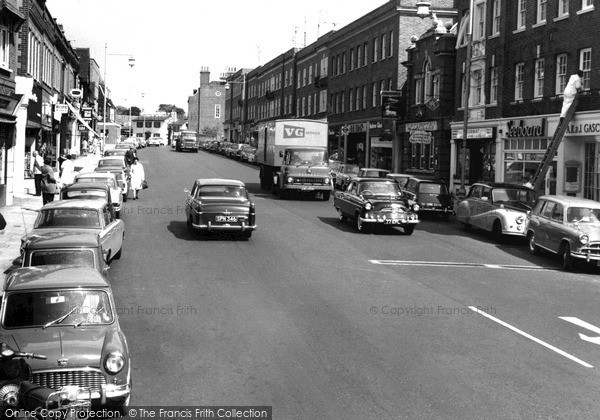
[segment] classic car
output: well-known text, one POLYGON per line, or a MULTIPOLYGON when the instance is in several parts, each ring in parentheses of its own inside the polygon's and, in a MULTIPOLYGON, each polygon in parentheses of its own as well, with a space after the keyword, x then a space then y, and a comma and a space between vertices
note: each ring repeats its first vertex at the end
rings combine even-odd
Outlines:
POLYGON ((118 190, 114 196, 114 191, 108 183, 102 182, 78 182, 62 188, 60 192, 60 200, 77 199, 85 199, 104 198, 107 202, 112 204, 116 217, 119 218, 122 206, 122 197, 118 190))
POLYGON ((32 359, 28 360, 31 370, 30 381, 38 385, 53 388, 68 385, 75 385, 91 388, 92 404, 124 412, 129 402, 131 391, 131 370, 129 352, 126 338, 119 324, 113 294, 108 280, 94 268, 53 265, 41 267, 18 268, 7 275, 2 296, 1 333, 8 345, 24 352, 40 353, 48 356, 46 360, 32 359))
POLYGON ((104 157, 99 159, 97 165, 97 169, 115 168, 121 168, 124 170, 127 166, 124 156, 112 156, 108 157, 104 157))
POLYGON ((341 164, 339 169, 336 173, 335 178, 335 182, 334 186, 343 190, 345 190, 349 183, 350 178, 354 176, 358 173, 359 169, 358 165, 350 164, 341 164))
POLYGON ((411 175, 399 173, 388 173, 386 176, 387 178, 395 180, 399 185, 401 189, 405 188, 406 184, 411 177, 411 175))
POLYGON ((240 160, 243 161, 250 163, 254 163, 255 162, 255 158, 256 148, 248 145, 245 145, 240 154, 240 160))
POLYGON ((477 183, 472 185, 466 198, 457 204, 456 218, 467 228, 472 226, 492 232, 497 240, 502 240, 505 235, 525 236, 525 223, 528 211, 532 209, 536 199, 535 192, 531 189, 521 185, 502 183, 477 183))
POLYGON ((439 215, 448 220, 453 211, 451 198, 446 185, 443 181, 422 179, 414 177, 410 177, 402 190, 413 200, 419 205, 419 214, 422 215, 426 214, 439 215))
POLYGON ((120 156, 124 157, 128 149, 122 148, 117 148, 113 149, 105 150, 104 155, 104 157, 119 156, 120 156))
POLYGON ((600 203, 596 201, 582 198, 558 195, 560 196, 541 196, 528 216, 526 223, 526 231, 530 252, 535 254, 541 249, 551 252, 560 256, 564 270, 572 270, 576 262, 593 262, 600 267, 600 203))
POLYGON ((21 239, 22 245, 29 238, 39 234, 45 234, 59 232, 84 233, 96 234, 99 238, 107 261, 120 258, 122 251, 122 246, 124 235, 124 224, 122 220, 116 218, 112 206, 101 199, 76 199, 68 200, 54 201, 43 206, 39 212, 32 230, 21 239))
POLYGON ((52 265, 72 265, 90 267, 95 269, 106 276, 108 273, 108 267, 105 261, 106 256, 103 252, 102 246, 98 235, 86 233, 73 233, 67 231, 63 232, 39 233, 30 237, 22 244, 22 267, 26 267, 52 265))
POLYGON ((376 168, 360 168, 357 174, 356 175, 357 178, 386 178, 390 171, 388 170, 376 168))
POLYGON ((183 190, 187 193, 186 206, 186 215, 188 227, 198 233, 217 231, 240 232, 248 238, 252 237, 252 233, 257 227, 255 221, 255 205, 250 199, 244 183, 238 180, 226 179, 197 179, 191 190, 183 190))
POLYGON ((131 147, 132 146, 135 148, 137 148, 137 142, 131 141, 124 141, 115 145, 115 149, 122 149, 129 150, 131 147))
POLYGON ((150 137, 147 141, 147 143, 148 147, 153 146, 163 146, 165 145, 165 141, 160 137, 150 137))
MULTIPOLYGON (((119 189, 122 196, 122 201, 125 202, 127 201, 127 197, 129 190, 129 168, 124 169, 117 167, 105 167, 101 168, 97 168, 94 170, 94 174, 100 174, 104 173, 113 174, 116 178, 119 189)), ((76 178, 76 182, 78 182, 77 177, 76 178)))
MULTIPOLYGON (((115 174, 111 173, 95 172, 88 173, 80 174, 76 175, 75 180, 75 184, 80 183, 106 183, 110 187, 111 191, 111 198, 113 201, 113 207, 115 200, 123 201, 120 187, 115 174)), ((121 209, 122 205, 117 208, 121 209)))
POLYGON ((334 197, 334 206, 339 215, 339 219, 343 222, 350 218, 356 223, 356 227, 359 232, 366 232, 375 225, 398 226, 402 227, 406 235, 411 235, 419 221, 417 213, 418 205, 409 201, 403 194, 395 181, 383 178, 354 178, 345 191, 336 191, 334 197))

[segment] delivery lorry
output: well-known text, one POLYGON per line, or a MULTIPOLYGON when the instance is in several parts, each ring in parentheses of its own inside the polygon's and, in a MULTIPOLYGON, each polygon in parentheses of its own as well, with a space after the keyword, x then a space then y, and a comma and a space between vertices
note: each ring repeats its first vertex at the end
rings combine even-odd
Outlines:
POLYGON ((262 188, 270 188, 272 192, 284 198, 293 193, 320 194, 323 200, 329 200, 333 187, 327 155, 328 125, 324 121, 301 119, 280 119, 259 124, 256 158, 259 169, 260 184, 262 188))
POLYGON ((198 134, 194 131, 188 130, 184 130, 180 132, 180 136, 177 140, 176 151, 187 151, 189 150, 193 152, 198 153, 199 147, 199 143, 198 134))

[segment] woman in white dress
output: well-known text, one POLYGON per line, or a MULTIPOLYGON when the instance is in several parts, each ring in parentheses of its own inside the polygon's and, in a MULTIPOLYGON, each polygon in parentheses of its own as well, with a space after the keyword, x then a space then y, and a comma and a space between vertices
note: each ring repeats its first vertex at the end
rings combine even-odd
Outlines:
POLYGON ((130 168, 130 183, 132 192, 132 196, 134 200, 138 198, 138 193, 142 188, 142 183, 145 179, 145 174, 144 169, 142 165, 137 157, 135 157, 133 162, 130 168))

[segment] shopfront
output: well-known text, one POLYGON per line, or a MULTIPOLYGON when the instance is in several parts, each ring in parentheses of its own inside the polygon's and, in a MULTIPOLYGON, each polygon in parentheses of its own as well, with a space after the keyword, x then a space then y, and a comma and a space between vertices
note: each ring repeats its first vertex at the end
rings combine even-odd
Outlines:
MULTIPOLYGON (((465 185, 470 185, 479 181, 491 182, 500 180, 497 172, 498 168, 496 162, 499 149, 497 135, 498 131, 496 121, 493 126, 485 126, 469 128, 467 131, 467 138, 465 146, 465 162, 464 173, 465 185)), ((461 177, 463 173, 462 164, 462 155, 461 146, 464 133, 464 129, 455 127, 452 129, 451 148, 451 189, 454 190, 461 184, 461 177)))
POLYGON ((367 133, 368 123, 357 123, 335 126, 330 126, 329 133, 329 143, 330 151, 335 151, 337 148, 338 158, 339 161, 355 164, 361 167, 366 166, 367 158, 367 133), (339 133, 337 138, 339 139, 337 143, 338 146, 334 146, 336 137, 334 133, 339 133))
POLYGON ((385 169, 392 171, 393 169, 393 121, 389 120, 385 120, 383 121, 375 121, 369 122, 369 167, 385 169))

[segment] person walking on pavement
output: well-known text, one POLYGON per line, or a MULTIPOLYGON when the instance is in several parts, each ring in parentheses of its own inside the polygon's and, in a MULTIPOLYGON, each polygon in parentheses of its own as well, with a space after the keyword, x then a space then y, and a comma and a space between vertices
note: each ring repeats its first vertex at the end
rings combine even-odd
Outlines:
POLYGON ((576 74, 571 75, 563 93, 564 98, 560 116, 559 125, 562 123, 577 93, 583 89, 582 78, 584 74, 582 70, 578 70, 576 74))
POLYGON ((62 165, 62 171, 60 176, 61 184, 65 186, 69 185, 74 183, 75 173, 75 169, 73 160, 75 155, 67 155, 65 160, 62 165))
POLYGON ((145 179, 145 173, 144 169, 142 165, 137 157, 135 157, 131 166, 131 170, 130 175, 131 176, 130 181, 133 198, 135 201, 139 196, 139 192, 142 188, 142 184, 145 179))
POLYGON ((50 202, 54 201, 54 196, 58 190, 56 178, 54 176, 54 172, 51 166, 50 166, 52 161, 50 157, 46 157, 44 160, 44 165, 42 168, 42 180, 41 185, 43 201, 44 205, 50 202))
POLYGON ((137 155, 135 149, 133 145, 132 146, 131 144, 129 149, 125 154, 125 160, 127 165, 130 166, 133 164, 135 158, 137 158, 137 155))
POLYGON ((42 177, 42 168, 44 164, 44 160, 35 149, 32 153, 33 169, 35 189, 35 195, 39 197, 42 193, 41 187, 42 177))

